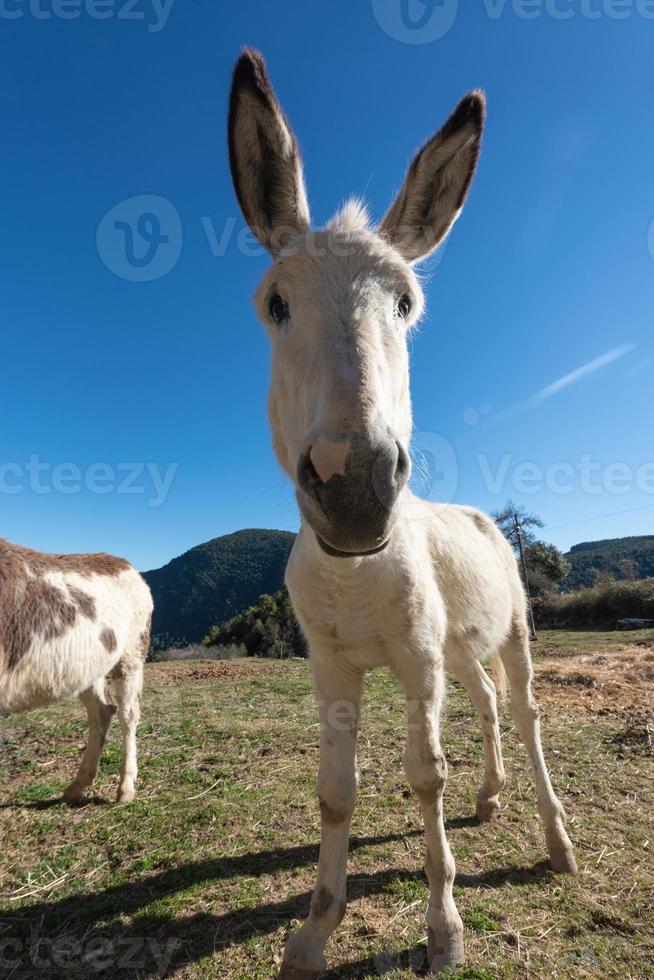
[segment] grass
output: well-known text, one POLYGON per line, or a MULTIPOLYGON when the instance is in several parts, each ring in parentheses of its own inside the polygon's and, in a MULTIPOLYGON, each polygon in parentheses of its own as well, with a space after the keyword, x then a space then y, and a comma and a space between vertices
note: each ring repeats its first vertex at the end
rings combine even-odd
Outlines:
MULTIPOLYGON (((112 804, 120 749, 114 729, 91 800, 71 810, 57 799, 74 770, 86 735, 82 712, 73 704, 0 721, 0 977, 162 976, 256 980, 273 977, 287 936, 307 913, 318 850, 318 811, 315 795, 318 732, 307 665, 301 661, 149 664, 139 742, 141 777, 137 801, 124 807, 112 804)), ((639 634, 542 634, 535 649, 545 748, 555 784, 567 811, 580 869, 577 878, 559 877, 548 872, 527 759, 504 706, 502 728, 508 778, 500 821, 479 827, 471 818, 482 773, 481 736, 465 693, 453 685, 449 693, 443 732, 450 773, 446 796, 448 835, 457 863, 456 900, 466 927, 467 964, 456 972, 458 978, 567 977, 654 978, 653 761, 650 720, 654 665, 654 632, 639 634)), ((368 677, 360 746, 361 787, 353 823, 346 920, 327 946, 332 978, 409 978, 424 971, 424 916, 428 892, 424 875, 420 813, 402 776, 403 714, 401 691, 382 670, 368 677)))

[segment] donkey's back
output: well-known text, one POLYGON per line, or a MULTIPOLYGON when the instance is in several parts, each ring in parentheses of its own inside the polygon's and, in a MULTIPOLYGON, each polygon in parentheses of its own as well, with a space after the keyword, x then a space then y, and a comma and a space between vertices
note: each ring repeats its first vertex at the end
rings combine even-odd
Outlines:
POLYGON ((107 675, 125 655, 142 656, 152 608, 151 596, 145 582, 126 560, 105 554, 59 555, 40 553, 0 538, 0 712, 7 714, 44 706, 56 701, 77 696, 99 678, 107 675))
POLYGON ((125 745, 120 798, 131 799, 136 772, 134 740, 145 658, 149 647, 152 600, 149 588, 137 571, 124 559, 105 554, 64 555, 40 553, 0 538, 0 716, 46 706, 54 702, 79 696, 88 711, 90 734, 79 776, 66 795, 75 799, 94 777, 110 720, 115 708, 106 697, 106 679, 113 680, 125 745))
POLYGON ((450 504, 440 504, 413 498, 412 505, 426 515, 421 525, 427 529, 429 553, 437 585, 443 599, 447 618, 447 631, 450 642, 462 637, 479 648, 479 655, 485 657, 501 647, 511 631, 526 623, 526 606, 524 590, 511 546, 493 520, 475 508, 450 504))

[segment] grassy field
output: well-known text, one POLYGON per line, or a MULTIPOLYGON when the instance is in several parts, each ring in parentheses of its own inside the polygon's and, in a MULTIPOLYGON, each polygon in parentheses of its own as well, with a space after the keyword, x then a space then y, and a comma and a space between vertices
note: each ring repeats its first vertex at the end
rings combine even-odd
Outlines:
MULTIPOLYGON (((148 665, 140 741, 141 783, 135 804, 113 805, 119 753, 117 730, 113 728, 93 797, 84 805, 70 810, 57 798, 76 766, 86 736, 81 708, 74 704, 0 721, 0 977, 205 977, 255 980, 273 977, 287 936, 307 913, 317 857, 318 810, 314 792, 318 733, 306 662, 239 661, 148 665)), ((518 743, 507 705, 501 711, 508 779, 500 821, 478 826, 471 817, 482 773, 481 736, 464 691, 451 686, 443 726, 450 773, 446 796, 448 833, 457 864, 456 900, 465 924, 468 962, 456 975, 471 978, 520 977, 654 977, 654 759, 652 753, 652 709, 654 686, 654 631, 632 634, 543 634, 534 648, 545 747, 555 785, 565 806, 580 868, 578 877, 556 877, 548 871, 526 754, 518 743)), ((385 671, 368 678, 360 744, 361 786, 353 826, 348 888, 350 904, 341 928, 329 944, 330 978, 412 977, 425 971, 423 919, 427 900, 419 810, 405 783, 401 768, 403 708, 400 690, 385 671)))

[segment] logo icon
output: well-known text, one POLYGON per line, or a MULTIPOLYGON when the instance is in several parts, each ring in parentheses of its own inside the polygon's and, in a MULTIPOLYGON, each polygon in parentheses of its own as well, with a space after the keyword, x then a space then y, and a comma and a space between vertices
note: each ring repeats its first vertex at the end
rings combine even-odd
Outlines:
POLYGON ((419 497, 441 503, 450 503, 454 500, 458 485, 459 475, 458 460, 453 446, 446 438, 437 433, 416 431, 412 443, 413 471, 411 483, 412 488, 419 497))
POLYGON ((431 43, 445 36, 454 24, 458 11, 458 0, 372 0, 373 13, 380 26, 389 36, 398 41, 410 44, 426 44, 431 43))
POLYGON ((180 215, 172 203, 163 197, 152 195, 140 195, 123 200, 110 209, 99 224, 96 239, 98 253, 103 262, 111 272, 123 279, 138 282, 154 281, 167 275, 176 265, 182 250, 183 236, 180 215))

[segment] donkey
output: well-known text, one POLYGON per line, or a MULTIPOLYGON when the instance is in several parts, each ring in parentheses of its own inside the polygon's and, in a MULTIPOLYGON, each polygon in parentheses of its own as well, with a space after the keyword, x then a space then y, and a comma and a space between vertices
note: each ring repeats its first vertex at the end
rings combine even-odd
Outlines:
POLYGON ((88 714, 89 736, 77 776, 64 792, 64 800, 75 803, 94 781, 108 730, 116 706, 107 699, 106 680, 112 680, 123 737, 123 752, 117 798, 122 804, 134 799, 137 773, 136 730, 139 720, 144 661, 149 647, 152 600, 148 585, 126 560, 105 554, 62 555, 40 553, 0 538, 0 716, 26 711, 78 696, 88 714))
POLYGON ((407 334, 423 313, 423 294, 412 264, 428 256, 445 237, 462 209, 477 164, 485 115, 485 95, 474 90, 463 99, 440 131, 423 146, 411 165, 400 193, 377 229, 370 226, 364 206, 350 201, 323 230, 312 232, 298 144, 270 85, 262 55, 246 48, 235 66, 229 109, 229 151, 234 187, 247 223, 275 260, 256 293, 256 307, 272 338, 272 378, 269 411, 274 447, 280 464, 294 483, 303 524, 289 559, 286 580, 297 616, 307 637, 320 718, 319 788, 321 841, 317 882, 307 922, 288 941, 280 975, 285 980, 310 980, 325 970, 324 946, 345 913, 348 837, 357 784, 356 747, 362 679, 367 671, 386 664, 406 689, 408 724, 404 769, 423 811, 430 896, 427 915, 429 968, 433 973, 463 960, 463 926, 451 892, 456 869, 444 830, 442 798, 448 772, 438 730, 446 670, 464 685, 480 718, 484 740, 485 774, 476 809, 479 820, 490 820, 499 813, 498 794, 505 782, 494 685, 479 662, 491 654, 509 677, 515 722, 531 758, 552 869, 565 873, 577 870, 562 807, 554 792, 542 752, 537 708, 532 693, 525 597, 512 550, 492 520, 472 508, 423 502, 408 490, 411 427, 407 334))

